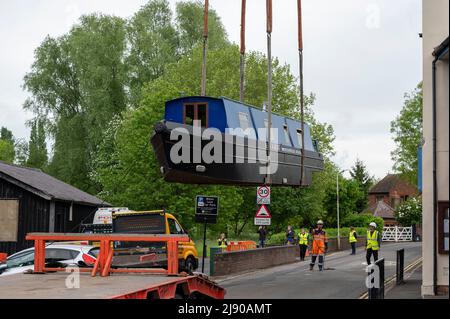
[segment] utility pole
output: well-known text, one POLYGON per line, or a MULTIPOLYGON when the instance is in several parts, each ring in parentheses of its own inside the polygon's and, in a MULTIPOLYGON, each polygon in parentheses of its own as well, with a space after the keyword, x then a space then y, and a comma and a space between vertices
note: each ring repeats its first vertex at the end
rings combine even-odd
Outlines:
POLYGON ((340 243, 340 221, 339 202, 339 173, 340 175, 339 171, 336 176, 336 183, 337 201, 337 245, 339 251, 341 246, 340 243))
POLYGON ((245 41, 245 33, 246 11, 246 0, 242 0, 241 17, 241 24, 240 45, 240 102, 242 103, 244 102, 245 80, 245 54, 246 50, 245 41))
POLYGON ((337 203, 337 243, 338 249, 339 251, 341 246, 340 243, 340 212, 339 193, 339 175, 348 170, 341 170, 343 171, 338 171, 336 177, 336 185, 337 203))
POLYGON ((203 39, 203 51, 202 68, 201 89, 201 96, 205 96, 206 94, 206 66, 208 34, 208 24, 209 4, 209 0, 205 0, 204 17, 203 39))
POLYGON ((268 160, 267 165, 266 184, 271 185, 271 139, 272 117, 272 63, 271 44, 272 22, 272 0, 266 0, 267 25, 266 32, 267 30, 267 47, 268 55, 267 53, 268 67, 268 79, 267 83, 268 91, 268 104, 267 102, 268 110, 268 135, 267 152, 268 160))

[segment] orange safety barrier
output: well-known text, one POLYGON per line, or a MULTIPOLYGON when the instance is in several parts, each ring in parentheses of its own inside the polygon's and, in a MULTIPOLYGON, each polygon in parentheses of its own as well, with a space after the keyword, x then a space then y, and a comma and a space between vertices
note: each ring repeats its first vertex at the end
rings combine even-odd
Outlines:
POLYGON ((0 262, 5 262, 7 260, 7 256, 9 256, 5 253, 0 253, 0 262))
POLYGON ((231 241, 227 246, 226 251, 240 251, 247 250, 256 249, 257 244, 253 241, 239 241, 235 242, 231 241))
POLYGON ((188 235, 161 235, 139 234, 89 234, 67 233, 28 233, 25 240, 34 240, 35 253, 34 268, 34 273, 44 273, 47 271, 65 271, 65 268, 45 268, 45 241, 96 241, 100 242, 100 250, 93 268, 90 273, 94 278, 99 271, 103 278, 111 273, 153 273, 174 275, 178 275, 178 243, 190 241, 188 235), (137 242, 167 242, 167 260, 168 266, 167 270, 162 268, 142 269, 111 269, 111 265, 114 253, 112 245, 114 241, 137 242))

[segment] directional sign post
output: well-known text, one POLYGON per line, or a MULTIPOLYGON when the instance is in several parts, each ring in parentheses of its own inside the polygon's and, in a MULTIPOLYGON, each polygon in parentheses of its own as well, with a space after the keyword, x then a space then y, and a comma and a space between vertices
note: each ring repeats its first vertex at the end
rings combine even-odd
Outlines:
POLYGON ((217 223, 218 207, 218 197, 214 196, 202 196, 198 195, 200 196, 196 196, 195 209, 195 218, 196 222, 203 223, 208 223, 213 224, 217 223))
POLYGON ((256 214, 254 220, 254 224, 258 226, 267 226, 271 225, 271 216, 269 211, 266 205, 262 204, 264 205, 261 205, 256 214))
POLYGON ((218 211, 219 201, 218 197, 214 196, 196 196, 195 209, 195 218, 196 222, 200 223, 204 223, 204 231, 203 246, 202 269, 202 274, 204 271, 205 260, 207 247, 206 246, 206 236, 207 224, 209 223, 213 224, 217 223, 217 219, 218 211))
POLYGON ((262 205, 262 204, 267 205, 271 204, 270 203, 270 187, 268 186, 261 186, 257 187, 257 204, 262 205))

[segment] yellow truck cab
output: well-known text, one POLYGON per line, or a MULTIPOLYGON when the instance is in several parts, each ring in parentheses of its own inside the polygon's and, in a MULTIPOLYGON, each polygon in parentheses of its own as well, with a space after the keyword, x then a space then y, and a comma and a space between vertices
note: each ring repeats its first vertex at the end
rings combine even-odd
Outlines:
MULTIPOLYGON (((162 210, 144 211, 137 211, 126 210, 122 211, 116 211, 112 212, 112 229, 114 233, 129 233, 152 234, 187 234, 175 216, 162 210)), ((141 265, 145 260, 149 261, 153 264, 163 265, 166 263, 165 246, 152 245, 149 247, 149 243, 117 243, 115 250, 119 253, 119 257, 113 259, 113 265, 115 260, 119 261, 122 255, 122 261, 126 259, 125 256, 136 255, 140 255, 141 265), (154 250, 159 250, 160 254, 160 258, 151 258, 155 255, 154 250), (147 260, 145 256, 149 256, 147 260)), ((198 253, 192 240, 188 242, 180 242, 178 251, 179 261, 179 268, 190 273, 198 268, 198 253)))

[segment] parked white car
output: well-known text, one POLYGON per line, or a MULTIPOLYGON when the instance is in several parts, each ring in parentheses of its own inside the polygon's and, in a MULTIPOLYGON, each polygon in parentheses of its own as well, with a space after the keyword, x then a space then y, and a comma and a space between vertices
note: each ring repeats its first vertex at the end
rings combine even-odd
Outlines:
MULTIPOLYGON (((46 264, 56 264, 62 267, 73 265, 76 265, 80 267, 87 267, 91 266, 95 263, 99 248, 94 246, 87 245, 61 244, 55 243, 46 246, 46 264)), ((5 263, 0 263, 0 277, 5 276, 22 273, 26 271, 33 270, 34 266, 34 247, 32 248, 26 249, 16 253, 8 257, 5 263)))

